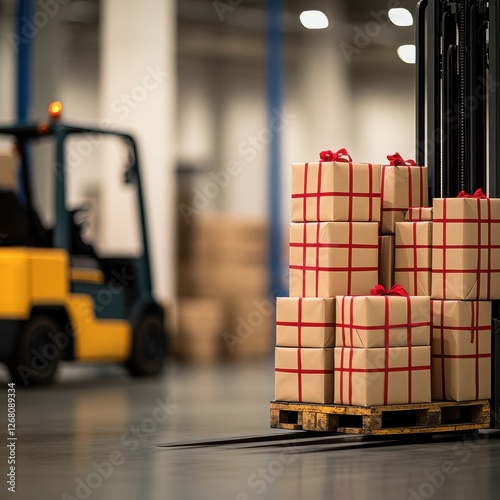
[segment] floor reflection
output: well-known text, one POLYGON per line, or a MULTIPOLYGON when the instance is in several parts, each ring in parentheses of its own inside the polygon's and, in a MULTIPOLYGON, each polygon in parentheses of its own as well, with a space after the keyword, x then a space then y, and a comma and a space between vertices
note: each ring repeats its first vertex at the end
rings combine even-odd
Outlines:
MULTIPOLYGON (((417 500, 421 498, 458 499, 481 495, 482 499, 497 498, 500 480, 496 472, 500 466, 500 440, 497 435, 474 442, 462 439, 430 440, 423 436, 413 443, 394 439, 364 439, 354 436, 319 435, 270 430, 268 404, 273 392, 272 364, 187 368, 172 366, 161 378, 153 380, 132 380, 122 370, 113 368, 87 369, 79 367, 64 370, 60 383, 50 388, 18 390, 17 404, 18 434, 18 498, 135 500, 139 499, 233 499, 237 500, 287 498, 417 500), (196 446, 159 447, 158 444, 183 444, 196 442, 196 446), (252 438, 235 440, 243 435, 252 438)), ((7 383, 6 372, 0 372, 0 382, 7 383)), ((0 470, 6 470, 6 459, 1 457, 0 470)))

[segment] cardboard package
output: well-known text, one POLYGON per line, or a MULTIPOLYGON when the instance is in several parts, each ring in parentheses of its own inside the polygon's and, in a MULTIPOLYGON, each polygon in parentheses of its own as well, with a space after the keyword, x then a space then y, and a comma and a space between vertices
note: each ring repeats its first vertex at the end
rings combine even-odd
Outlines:
POLYGON ((290 281, 289 288, 291 297, 333 297, 340 295, 368 294, 378 280, 378 223, 342 222, 323 222, 321 223, 290 223, 290 281))
POLYGON ((314 347, 318 348, 329 347, 334 347, 335 331, 335 298, 321 298, 283 297, 277 299, 276 310, 276 345, 284 347, 314 347))
POLYGON ((336 300, 336 326, 335 347, 371 348, 390 347, 423 346, 430 346, 430 297, 374 296, 338 296, 336 300))
POLYGON ((180 356, 183 360, 195 362, 213 362, 219 360, 221 356, 223 348, 223 343, 222 336, 224 329, 226 310, 225 305, 222 301, 215 299, 183 299, 179 301, 178 310, 178 347, 180 356))
POLYGON ((275 400, 280 401, 306 402, 313 403, 333 403, 333 363, 334 349, 280 347, 276 347, 275 352, 275 400))
POLYGON ((433 211, 432 207, 409 207, 406 213, 405 217, 405 221, 433 221, 433 211))
POLYGON ((381 175, 381 164, 342 162, 313 162, 311 163, 292 163, 292 221, 297 222, 338 221, 349 221, 372 222, 380 220, 381 197, 380 185, 381 175))
POLYGON ((375 348, 370 349, 343 347, 335 347, 335 355, 334 400, 335 404, 362 406, 419 403, 426 403, 431 401, 431 348, 427 346, 410 347, 375 348))
POLYGON ((17 191, 17 186, 18 182, 17 177, 17 158, 13 153, 2 150, 0 153, 0 189, 10 191, 17 191))
POLYGON ((487 399, 491 398, 491 301, 472 301, 432 300, 432 398, 439 400, 464 401, 472 400, 487 399))
POLYGON ((178 235, 179 242, 178 257, 178 292, 181 297, 219 298, 229 300, 237 299, 245 300, 249 297, 265 296, 268 292, 269 281, 267 260, 268 248, 268 225, 260 219, 231 217, 223 214, 204 214, 194 218, 191 224, 180 223, 178 235))
POLYGON ((393 235, 385 235, 383 236, 379 236, 379 276, 378 283, 384 286, 384 288, 389 289, 394 285, 395 247, 395 240, 393 235))
POLYGON ((395 223, 405 221, 405 213, 409 207, 422 207, 428 204, 428 174, 427 167, 399 165, 383 165, 381 172, 382 210, 381 232, 384 234, 388 233, 393 234, 395 230, 395 223))
POLYGON ((204 214, 193 219, 187 254, 178 256, 184 259, 188 256, 191 261, 200 261, 208 265, 221 262, 235 264, 253 265, 258 264, 266 265, 268 254, 268 224, 263 220, 248 217, 242 218, 232 217, 221 214, 204 214))
POLYGON ((236 298, 227 301, 227 322, 223 337, 225 356, 228 360, 263 358, 271 355, 274 343, 273 319, 274 315, 274 305, 270 298, 265 296, 250 296, 236 298))
POLYGON ((500 299, 500 199, 458 198, 434 199, 433 212, 432 267, 432 298, 439 299, 470 300, 485 300, 500 299))
POLYGON ((243 298, 250 296, 254 296, 265 295, 268 290, 268 270, 266 266, 258 264, 243 264, 218 262, 214 263, 197 261, 192 263, 187 270, 190 274, 191 294, 198 297, 215 297, 219 298, 232 299, 236 297, 243 298))
POLYGON ((399 284, 407 291, 409 295, 431 296, 431 282, 432 274, 431 270, 432 258, 432 222, 426 221, 424 222, 400 222, 396 223, 395 245, 395 263, 394 278, 395 282, 399 284))

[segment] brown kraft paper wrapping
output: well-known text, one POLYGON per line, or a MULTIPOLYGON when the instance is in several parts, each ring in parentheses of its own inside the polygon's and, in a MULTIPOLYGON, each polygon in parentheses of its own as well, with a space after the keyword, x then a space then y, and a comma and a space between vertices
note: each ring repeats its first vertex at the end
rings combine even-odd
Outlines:
POLYGON ((464 401, 483 399, 489 399, 491 395, 491 301, 472 301, 432 300, 432 398, 439 400, 464 401))
POLYGON ((431 279, 432 275, 431 271, 432 255, 432 222, 402 222, 396 223, 395 248, 395 282, 401 285, 407 291, 409 295, 430 296, 431 292, 431 279))
POLYGON ((406 213, 405 217, 405 221, 433 221, 433 211, 432 207, 409 207, 406 213))
POLYGON ((500 299, 500 199, 454 198, 434 199, 433 214, 432 269, 432 298, 439 299, 468 300, 483 300, 500 299))
POLYGON ((275 348, 275 400, 280 401, 319 403, 333 403, 333 349, 279 347, 275 348))
POLYGON ((321 223, 290 223, 290 297, 334 297, 338 295, 361 294, 369 294, 372 287, 377 284, 378 276, 378 223, 341 222, 325 222, 321 223))
POLYGON ((276 311, 276 345, 284 347, 312 347, 321 348, 334 346, 335 330, 335 299, 331 298, 278 297, 276 311))
POLYGON ((378 222, 380 218, 381 200, 381 164, 342 162, 313 162, 309 163, 292 163, 292 222, 343 221, 378 222))
POLYGON ((421 207, 427 205, 428 199, 428 174, 427 167, 395 165, 384 165, 382 168, 381 183, 382 199, 382 213, 381 232, 384 234, 395 232, 395 222, 401 222, 405 220, 405 213, 409 207, 421 207))
POLYGON ((379 236, 379 274, 378 283, 384 286, 388 291, 394 284, 394 274, 395 240, 393 235, 386 235, 382 236, 379 236))
POLYGON ((416 347, 402 347, 366 349, 343 347, 335 347, 335 371, 334 404, 363 406, 420 403, 426 403, 431 401, 431 346, 418 346, 416 347))
POLYGON ((430 346, 430 297, 370 296, 337 296, 336 301, 336 326, 335 347, 371 348, 390 347, 423 346, 430 346))

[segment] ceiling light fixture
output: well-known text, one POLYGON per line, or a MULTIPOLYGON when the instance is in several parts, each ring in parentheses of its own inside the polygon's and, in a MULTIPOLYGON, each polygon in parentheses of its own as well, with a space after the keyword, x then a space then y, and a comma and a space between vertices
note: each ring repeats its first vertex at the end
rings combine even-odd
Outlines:
POLYGON ((402 45, 397 49, 397 53, 400 59, 404 62, 408 64, 415 64, 416 58, 416 49, 415 45, 411 44, 407 44, 409 45, 402 45))
POLYGON ((329 23, 327 16, 323 12, 316 10, 310 10, 304 11, 300 14, 300 20, 303 26, 308 29, 324 29, 328 27, 329 23))
POLYGON ((404 8, 393 8, 389 10, 388 15, 391 22, 397 26, 413 26, 413 17, 410 11, 404 8))

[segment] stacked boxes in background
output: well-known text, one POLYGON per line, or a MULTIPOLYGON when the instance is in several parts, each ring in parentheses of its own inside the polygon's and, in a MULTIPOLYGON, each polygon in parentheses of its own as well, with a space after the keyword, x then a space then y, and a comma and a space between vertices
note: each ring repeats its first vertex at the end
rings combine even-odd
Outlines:
POLYGON ((18 181, 17 178, 18 172, 16 156, 13 151, 0 150, 0 189, 5 190, 17 192, 18 181))
POLYGON ((380 164, 353 163, 346 152, 324 152, 321 162, 292 164, 292 221, 290 225, 290 297, 277 299, 277 342, 275 363, 275 400, 320 403, 333 403, 334 393, 335 296, 351 294, 368 294, 378 280, 378 229, 380 218, 380 164))
POLYGON ((267 267, 268 245, 268 227, 264 221, 250 218, 239 218, 213 213, 197 216, 189 224, 179 221, 179 259, 178 286, 179 298, 177 320, 178 332, 175 344, 177 353, 181 359, 200 362, 249 358, 263 358, 272 351, 272 328, 273 306, 268 296, 268 272, 267 267))

